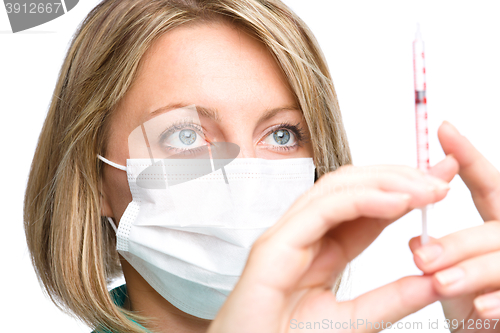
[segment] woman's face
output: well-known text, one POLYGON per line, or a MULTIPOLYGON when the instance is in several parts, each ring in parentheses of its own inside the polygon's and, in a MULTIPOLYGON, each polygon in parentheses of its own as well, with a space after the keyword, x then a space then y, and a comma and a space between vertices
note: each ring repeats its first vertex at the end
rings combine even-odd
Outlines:
MULTIPOLYGON (((240 148, 239 158, 260 158, 273 159, 307 157, 313 156, 307 125, 282 72, 272 56, 263 44, 234 26, 223 23, 204 23, 176 28, 163 36, 144 54, 136 79, 111 116, 106 158, 114 162, 124 165, 129 157, 128 137, 132 131, 154 115, 169 111, 160 109, 169 106, 193 106, 210 110, 217 115, 214 130, 205 132, 205 138, 209 141, 223 141, 237 144, 240 148), (279 138, 284 133, 284 139, 279 138)), ((129 190, 126 173, 106 165, 104 169, 103 187, 105 200, 103 215, 113 217, 118 221, 132 198, 129 190)))

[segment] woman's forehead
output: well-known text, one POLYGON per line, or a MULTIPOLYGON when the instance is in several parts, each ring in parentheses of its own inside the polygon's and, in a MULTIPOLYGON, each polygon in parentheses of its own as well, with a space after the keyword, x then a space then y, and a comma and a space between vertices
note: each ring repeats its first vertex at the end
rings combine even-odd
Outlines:
POLYGON ((255 66, 255 63, 259 63, 267 70, 277 67, 272 58, 265 45, 255 38, 236 26, 228 23, 210 22, 209 23, 187 24, 173 29, 155 41, 145 54, 142 60, 150 67, 156 68, 168 57, 170 70, 182 70, 182 74, 209 74, 215 70, 221 75, 229 75, 236 76, 248 66, 255 66))
POLYGON ((258 113, 259 111, 293 105, 295 101, 292 93, 280 68, 264 44, 234 26, 223 23, 210 23, 183 26, 176 28, 159 38, 143 56, 135 81, 120 104, 132 118, 143 118, 146 114, 177 101, 215 108, 224 112, 235 110, 242 112, 258 113))

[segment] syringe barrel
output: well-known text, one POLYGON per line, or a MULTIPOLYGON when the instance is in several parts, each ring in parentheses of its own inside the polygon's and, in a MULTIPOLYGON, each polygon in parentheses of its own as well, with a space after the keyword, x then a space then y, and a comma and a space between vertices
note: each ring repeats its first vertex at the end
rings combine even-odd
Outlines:
POLYGON ((429 169, 430 165, 429 154, 428 127, 427 122, 427 110, 426 103, 415 103, 416 119, 417 145, 417 167, 421 170, 425 171, 429 169))
POLYGON ((414 79, 415 91, 426 91, 426 80, 425 76, 426 72, 425 63, 424 42, 420 39, 418 39, 413 42, 414 60, 414 79))
POLYGON ((426 73, 425 64, 424 43, 419 33, 417 33, 417 37, 413 43, 414 59, 414 76, 415 98, 416 125, 417 139, 417 167, 421 170, 426 171, 430 167, 429 154, 428 128, 427 119, 426 79, 425 76, 426 73))

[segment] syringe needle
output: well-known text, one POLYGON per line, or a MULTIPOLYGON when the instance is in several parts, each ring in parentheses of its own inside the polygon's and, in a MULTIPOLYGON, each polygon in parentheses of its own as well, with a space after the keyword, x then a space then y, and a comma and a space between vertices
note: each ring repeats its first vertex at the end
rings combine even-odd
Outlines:
POLYGON ((417 23, 417 28, 416 33, 415 40, 420 40, 422 39, 420 31, 420 25, 421 24, 417 23))

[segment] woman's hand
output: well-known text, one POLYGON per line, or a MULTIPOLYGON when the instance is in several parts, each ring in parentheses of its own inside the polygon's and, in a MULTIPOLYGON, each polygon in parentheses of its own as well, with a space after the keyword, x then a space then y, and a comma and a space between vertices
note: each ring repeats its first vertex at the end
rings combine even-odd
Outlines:
POLYGON ((432 239, 424 247, 420 247, 420 240, 417 236, 409 242, 413 252, 416 265, 425 273, 432 277, 432 284, 441 297, 446 299, 441 301, 446 318, 453 324, 451 328, 455 332, 500 332, 500 282, 500 173, 449 123, 445 122, 439 128, 438 135, 445 154, 453 154, 460 166, 459 174, 470 190, 476 207, 485 222, 483 225, 459 231, 438 239, 432 239), (485 327, 485 319, 489 319, 489 327, 485 327))
MULTIPOLYGON (((448 191, 448 183, 409 167, 393 166, 359 167, 345 166, 320 178, 311 189, 297 200, 282 218, 256 241, 252 249, 242 276, 209 328, 209 333, 243 333, 247 332, 272 333, 312 331, 306 327, 308 322, 321 332, 336 331, 374 332, 381 330, 387 321, 394 322, 439 299, 430 276, 414 276, 406 277, 370 292, 350 301, 338 302, 331 290, 338 274, 377 237, 385 227, 415 207, 419 207, 442 200, 448 191)), ((447 157, 432 169, 443 179, 450 181, 458 170, 458 164, 453 157, 447 157)), ((381 268, 387 263, 381 262, 381 268)))

